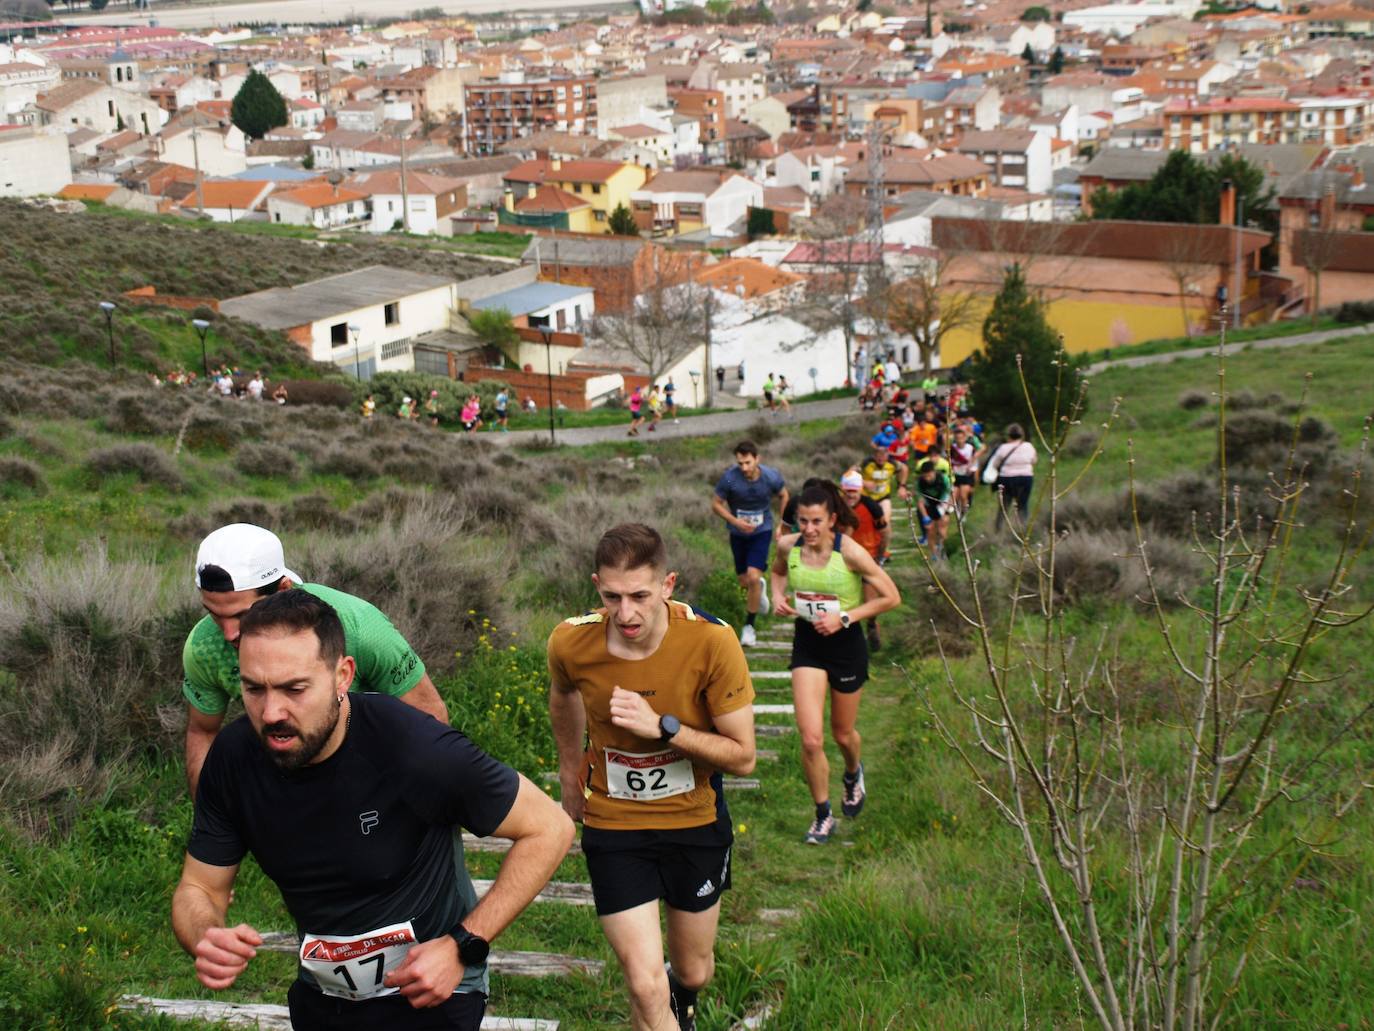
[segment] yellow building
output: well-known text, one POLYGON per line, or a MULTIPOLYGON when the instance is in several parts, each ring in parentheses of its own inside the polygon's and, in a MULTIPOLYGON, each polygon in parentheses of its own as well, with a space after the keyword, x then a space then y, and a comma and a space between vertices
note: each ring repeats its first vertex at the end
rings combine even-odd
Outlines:
POLYGON ((619 205, 631 208, 631 194, 643 186, 649 175, 643 167, 627 162, 584 160, 535 159, 523 162, 504 175, 503 180, 517 201, 527 195, 530 187, 553 187, 585 203, 589 210, 588 223, 590 232, 604 231, 611 212, 619 205))

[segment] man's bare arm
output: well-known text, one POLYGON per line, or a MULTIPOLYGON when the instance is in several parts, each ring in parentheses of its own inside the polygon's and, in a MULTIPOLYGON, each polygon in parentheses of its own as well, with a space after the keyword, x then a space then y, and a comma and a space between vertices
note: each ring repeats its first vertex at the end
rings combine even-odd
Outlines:
MULTIPOLYGON (((702 731, 683 725, 671 742, 671 747, 710 767, 738 775, 746 775, 754 769, 756 759, 753 711, 750 705, 714 718, 715 731, 702 731)), ((648 741, 660 740, 659 715, 643 696, 617 686, 613 692, 611 702, 612 723, 627 730, 648 741)))
POLYGON ((182 947, 194 958, 197 977, 206 987, 216 990, 230 987, 255 954, 262 937, 246 923, 230 929, 224 926, 233 885, 239 866, 221 867, 203 863, 187 855, 184 862, 183 873, 172 899, 172 921, 174 933, 182 947))
POLYGON ((188 703, 187 710, 188 717, 185 739, 185 759, 187 779, 191 796, 194 800, 201 770, 209 750, 223 723, 224 718, 223 714, 205 714, 188 703))
POLYGON ((416 685, 399 697, 401 701, 431 715, 442 723, 447 724, 449 720, 447 708, 427 672, 416 685))
POLYGON ((581 822, 585 805, 584 787, 581 774, 586 730, 586 715, 582 700, 575 688, 561 684, 551 673, 549 699, 550 718, 558 755, 562 808, 574 820, 581 822))

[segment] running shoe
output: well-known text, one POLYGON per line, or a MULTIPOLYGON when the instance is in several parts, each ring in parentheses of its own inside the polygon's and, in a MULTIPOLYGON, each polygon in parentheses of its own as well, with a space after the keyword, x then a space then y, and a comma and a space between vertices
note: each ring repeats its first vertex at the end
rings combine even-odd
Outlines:
POLYGON ((833 814, 829 814, 822 819, 818 817, 814 820, 804 838, 804 843, 818 845, 826 843, 834 832, 835 826, 835 820, 833 814))
POLYGON ((758 615, 762 616, 766 615, 770 612, 771 606, 769 591, 766 583, 761 590, 758 615))
POLYGON ((757 635, 754 625, 747 625, 740 631, 740 642, 743 647, 754 647, 757 643, 757 635))
POLYGON ((695 1031, 695 1004, 696 992, 687 992, 677 980, 672 971, 670 964, 665 964, 665 969, 669 979, 670 995, 670 1010, 681 1031, 695 1031))
POLYGON ((852 783, 846 774, 843 781, 843 789, 842 812, 846 817, 856 817, 863 809, 866 797, 863 764, 860 763, 856 777, 852 783))

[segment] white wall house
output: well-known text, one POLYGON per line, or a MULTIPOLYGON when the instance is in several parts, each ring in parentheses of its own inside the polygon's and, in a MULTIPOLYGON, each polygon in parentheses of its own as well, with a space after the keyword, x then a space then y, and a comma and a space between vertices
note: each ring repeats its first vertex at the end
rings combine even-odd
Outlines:
POLYGON ((381 266, 375 266, 288 288, 274 288, 226 300, 221 304, 220 313, 284 333, 317 361, 330 362, 366 380, 380 371, 410 371, 414 369, 413 339, 421 334, 449 329, 456 307, 455 282, 447 278, 381 266))
POLYGON ((327 185, 308 185, 292 190, 274 192, 267 200, 269 220, 274 223, 312 226, 321 229, 330 229, 361 226, 371 221, 370 205, 367 195, 353 190, 327 185))
POLYGON ((48 92, 58 86, 61 80, 60 69, 55 65, 45 65, 32 61, 0 62, 0 123, 4 123, 34 102, 39 94, 48 92))
POLYGON ((247 169, 246 140, 241 130, 231 124, 223 128, 203 125, 194 127, 187 125, 173 127, 159 135, 159 159, 192 168, 199 167, 202 173, 208 176, 229 177, 247 169))
POLYGON ((54 194, 72 181, 71 167, 66 136, 62 131, 22 128, 0 129, 0 197, 21 197, 54 194))

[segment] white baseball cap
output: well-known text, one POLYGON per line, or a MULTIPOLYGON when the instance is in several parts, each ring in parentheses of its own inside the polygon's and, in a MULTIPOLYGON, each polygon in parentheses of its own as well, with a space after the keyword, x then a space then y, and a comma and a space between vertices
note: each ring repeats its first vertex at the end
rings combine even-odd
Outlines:
POLYGON ((862 475, 857 471, 852 469, 845 472, 841 479, 841 487, 844 489, 861 489, 864 484, 862 475))
POLYGON ((236 591, 251 590, 270 585, 284 577, 300 584, 300 578, 285 566, 283 548, 277 535, 260 526, 244 523, 225 525, 211 533, 200 544, 196 562, 196 585, 200 588, 219 591, 230 590, 236 591), (218 567, 228 574, 232 586, 224 587, 219 581, 211 586, 202 583, 202 571, 208 566, 218 567))

